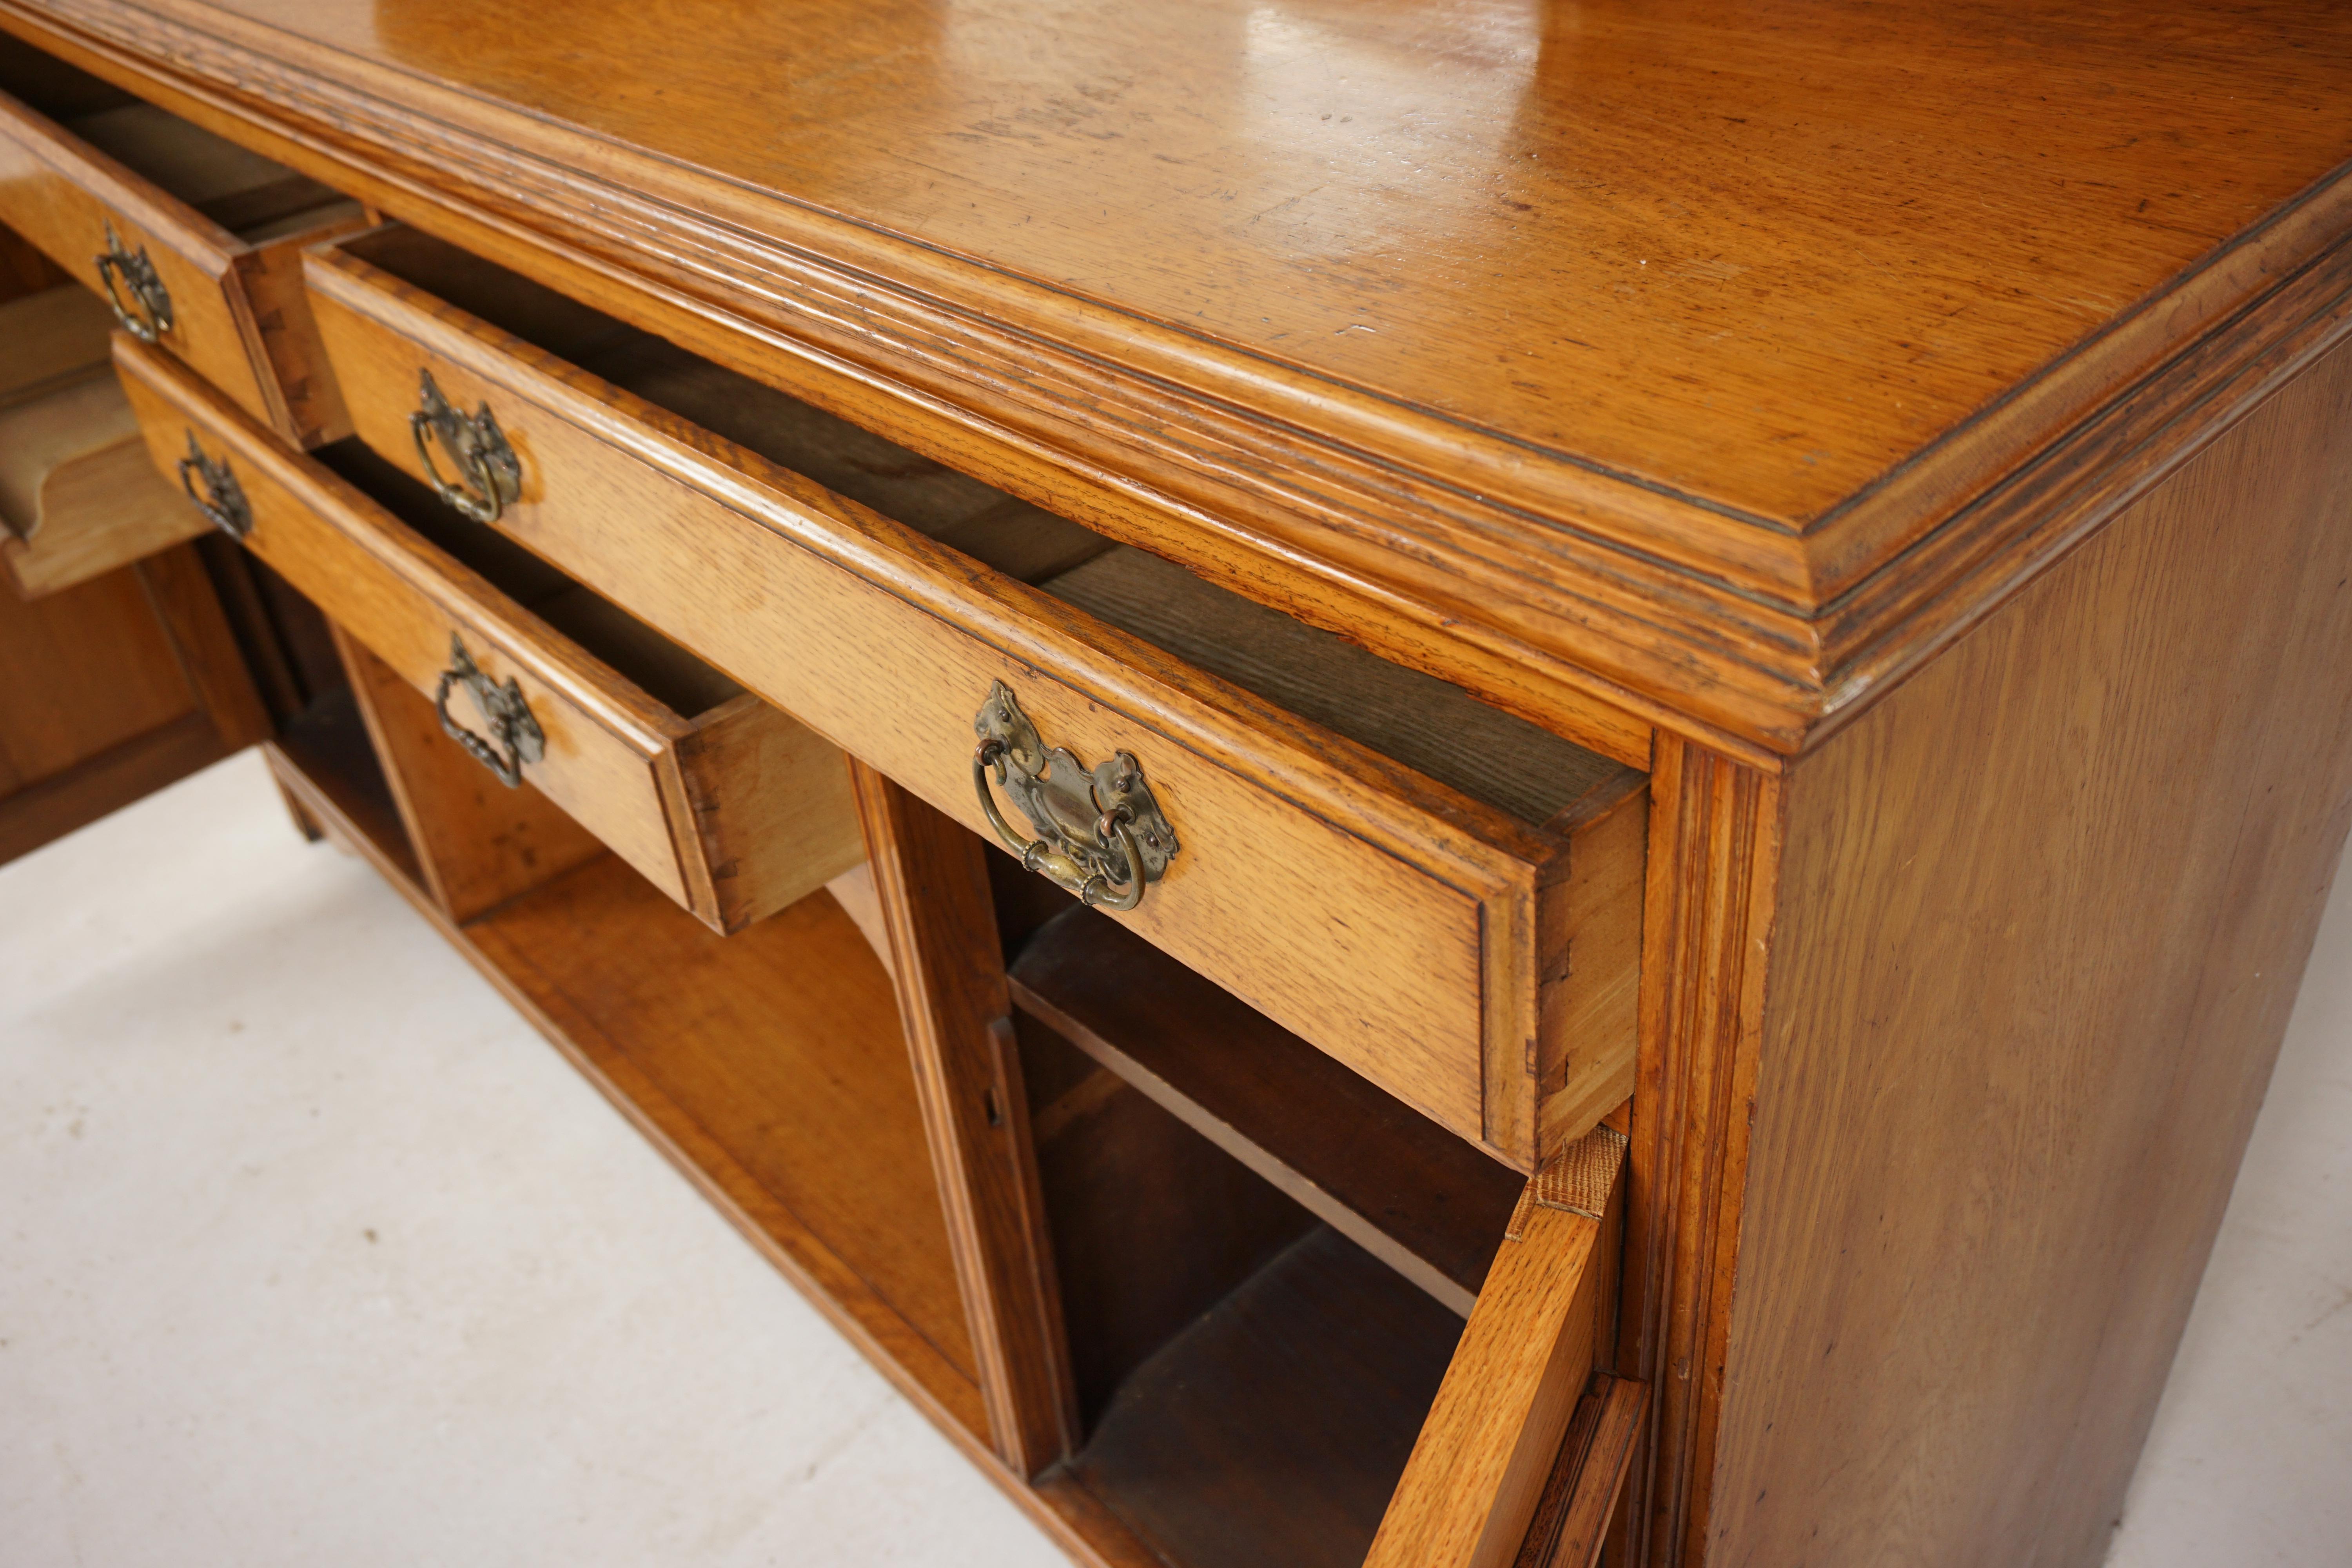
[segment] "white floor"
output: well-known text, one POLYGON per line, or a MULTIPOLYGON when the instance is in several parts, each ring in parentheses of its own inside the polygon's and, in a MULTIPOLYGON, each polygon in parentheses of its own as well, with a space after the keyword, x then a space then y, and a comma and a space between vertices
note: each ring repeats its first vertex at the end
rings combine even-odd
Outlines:
MULTIPOLYGON (((0 1563, 8 1568, 498 1565, 920 1564, 1013 1568, 1063 1561, 369 871, 295 837, 257 759, 248 753, 0 872, 0 1563)), ((2342 886, 2112 1561, 2119 1568, 2274 1564, 2341 1568, 2352 1554, 2352 891, 2342 886)))

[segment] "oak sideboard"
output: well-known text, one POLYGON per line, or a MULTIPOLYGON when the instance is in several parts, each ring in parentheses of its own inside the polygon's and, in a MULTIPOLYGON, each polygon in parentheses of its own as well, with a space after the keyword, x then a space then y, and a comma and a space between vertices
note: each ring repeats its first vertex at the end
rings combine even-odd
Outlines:
POLYGON ((2156 1407, 2297 990, 2352 808, 2352 15, 2305 3, 1199 0, 525 5, 496 0, 0 0, 0 858, 21 853, 230 752, 262 745, 298 828, 369 860, 1074 1561, 1114 1568, 1817 1568, 2097 1563, 2156 1407))

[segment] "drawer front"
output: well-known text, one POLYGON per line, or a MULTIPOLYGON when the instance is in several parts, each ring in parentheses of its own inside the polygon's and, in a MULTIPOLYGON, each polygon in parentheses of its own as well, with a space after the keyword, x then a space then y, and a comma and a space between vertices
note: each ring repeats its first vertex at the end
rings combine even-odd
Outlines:
MULTIPOLYGON (((194 442, 208 459, 227 464, 249 521, 242 541, 418 691, 438 697, 454 660, 453 637, 492 686, 513 681, 543 738, 543 756, 520 763, 520 774, 674 900, 724 930, 772 910, 726 905, 726 894, 779 846, 760 830, 787 818, 800 838, 781 848, 810 847, 788 892, 796 899, 841 871, 857 856, 854 813, 837 752, 748 696, 722 706, 701 726, 679 718, 314 461, 288 451, 206 386, 149 350, 118 335, 115 356, 155 464, 173 473, 194 442)), ((448 694, 452 718, 479 733, 490 726, 462 680, 448 694)))
POLYGON ((1148 939, 1430 1116, 1527 1169, 1564 1126, 1580 1132, 1604 1110, 1546 1117, 1538 1100, 1570 1085, 1612 1104, 1631 1091, 1633 965, 1638 958, 1639 829, 1631 879, 1578 883, 1562 838, 1535 831, 1270 705, 526 345, 331 247, 306 257, 320 331, 360 437, 383 455, 426 479, 410 428, 425 371, 461 411, 488 405, 520 461, 520 483, 498 526, 976 831, 993 837, 974 787, 975 717, 997 682, 1010 689, 1048 747, 1066 747, 1089 766, 1123 751, 1138 760, 1181 848, 1125 921, 1148 939), (1603 902, 1636 931, 1612 975, 1567 963, 1572 895, 1603 902), (1570 995, 1570 974, 1609 999, 1592 1006, 1570 995))
POLYGON ((320 354, 299 279, 299 248, 362 223, 358 213, 257 248, 26 106, 0 93, 0 221, 39 248, 79 283, 115 300, 145 321, 134 274, 148 267, 168 302, 170 323, 154 340, 280 434, 304 446, 348 434, 348 426, 320 354), (100 261, 111 256, 129 259, 102 268, 100 261))

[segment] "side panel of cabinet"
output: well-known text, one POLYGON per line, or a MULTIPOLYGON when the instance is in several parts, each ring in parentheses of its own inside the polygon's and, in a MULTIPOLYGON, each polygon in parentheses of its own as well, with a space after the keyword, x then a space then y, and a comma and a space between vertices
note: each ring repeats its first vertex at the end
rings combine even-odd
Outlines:
POLYGON ((1684 1562, 2091 1566, 2102 1556, 2188 1316, 2294 998, 2352 811, 2352 354, 2338 348, 1792 773, 1708 1519, 1694 1519, 1684 1562))

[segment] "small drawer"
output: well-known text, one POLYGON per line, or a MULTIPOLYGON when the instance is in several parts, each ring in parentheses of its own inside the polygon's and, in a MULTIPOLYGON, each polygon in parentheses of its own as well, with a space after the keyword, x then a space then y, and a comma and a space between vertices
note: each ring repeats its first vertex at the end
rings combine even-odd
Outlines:
POLYGON ((17 42, 0 37, 0 225, 6 225, 112 305, 125 329, 172 352, 286 438, 306 447, 348 435, 348 423, 320 354, 299 275, 300 247, 365 222, 358 203, 17 42))
POLYGON ((115 336, 116 361, 156 466, 186 476, 215 518, 412 686, 442 705, 444 726, 502 780, 530 782, 660 889, 714 929, 731 932, 795 901, 864 858, 845 763, 835 747, 631 616, 492 532, 449 518, 413 482, 352 442, 305 456, 290 452, 205 384, 122 333, 115 336))
POLYGON ((0 304, 0 560, 16 594, 26 599, 43 597, 108 574, 202 533, 207 525, 154 469, 127 398, 109 362, 110 312, 93 295, 68 283, 0 304))
POLYGON ((1347 644, 1007 496, 422 235, 395 226, 318 248, 305 257, 321 334, 361 439, 466 510, 729 670, 843 747, 992 839, 1077 846, 1029 858, 1079 881, 1089 858, 1112 909, 1135 897, 1118 807, 1147 869, 1139 901, 1118 917, 1173 956, 1429 1116, 1526 1170, 1631 1094, 1646 809, 1644 776, 1347 644), (1033 816, 1005 793, 1018 782, 977 752, 982 730, 1011 740, 1014 761, 1050 761, 1033 816))

